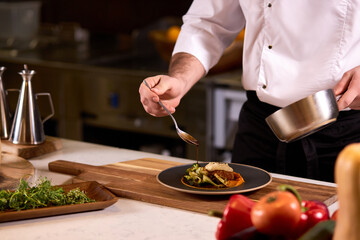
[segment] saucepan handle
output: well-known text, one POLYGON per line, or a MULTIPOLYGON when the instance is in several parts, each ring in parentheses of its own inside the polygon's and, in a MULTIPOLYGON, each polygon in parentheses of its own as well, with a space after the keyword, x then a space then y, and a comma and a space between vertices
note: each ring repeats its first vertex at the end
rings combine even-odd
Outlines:
POLYGON ((52 99, 50 93, 38 93, 36 94, 35 95, 37 100, 38 95, 39 96, 48 96, 49 98, 50 105, 51 109, 51 113, 46 117, 42 120, 42 123, 46 122, 49 119, 53 116, 54 116, 55 113, 53 104, 52 99))

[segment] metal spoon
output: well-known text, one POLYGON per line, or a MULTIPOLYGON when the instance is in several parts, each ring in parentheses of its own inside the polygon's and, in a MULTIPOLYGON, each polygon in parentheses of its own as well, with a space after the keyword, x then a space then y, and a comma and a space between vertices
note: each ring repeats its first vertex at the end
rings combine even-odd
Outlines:
MULTIPOLYGON (((190 144, 196 145, 197 146, 199 145, 198 140, 193 137, 189 134, 183 131, 179 128, 175 119, 168 109, 163 105, 161 101, 158 101, 159 105, 165 110, 172 119, 175 125, 176 130, 181 139, 182 139, 186 142, 190 144)), ((144 84, 151 90, 151 88, 145 80, 143 80, 144 84)))

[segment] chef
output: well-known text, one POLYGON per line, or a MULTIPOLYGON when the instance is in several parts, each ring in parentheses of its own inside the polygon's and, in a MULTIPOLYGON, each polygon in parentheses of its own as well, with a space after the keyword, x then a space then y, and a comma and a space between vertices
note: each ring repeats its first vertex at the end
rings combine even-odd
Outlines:
POLYGON ((237 133, 233 148, 232 161, 260 167, 269 171, 297 176, 329 181, 333 181, 334 164, 339 151, 347 144, 360 141, 360 76, 360 0, 268 0, 194 0, 183 20, 181 31, 175 46, 167 75, 152 76, 145 79, 150 86, 151 90, 142 83, 139 88, 140 98, 146 112, 157 117, 168 115, 157 103, 160 99, 174 113, 183 96, 217 63, 225 49, 245 26, 242 85, 247 92, 247 100, 240 113, 237 133), (279 141, 265 122, 265 118, 277 110, 314 93, 329 88, 334 89, 335 95, 339 95, 338 106, 341 111, 335 123, 303 139, 290 143, 284 143, 279 141))

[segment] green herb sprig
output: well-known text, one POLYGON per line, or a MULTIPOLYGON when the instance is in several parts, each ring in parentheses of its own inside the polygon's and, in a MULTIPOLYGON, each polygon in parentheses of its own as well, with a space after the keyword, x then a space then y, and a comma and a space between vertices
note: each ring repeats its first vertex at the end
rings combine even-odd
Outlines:
POLYGON ((38 208, 52 206, 60 206, 65 205, 86 203, 95 201, 87 196, 85 192, 80 190, 79 188, 73 189, 66 193, 61 187, 52 187, 50 182, 46 177, 42 179, 39 179, 39 183, 32 187, 30 187, 27 181, 21 179, 18 187, 15 191, 5 190, 0 190, 0 211, 15 210, 22 210, 38 208))

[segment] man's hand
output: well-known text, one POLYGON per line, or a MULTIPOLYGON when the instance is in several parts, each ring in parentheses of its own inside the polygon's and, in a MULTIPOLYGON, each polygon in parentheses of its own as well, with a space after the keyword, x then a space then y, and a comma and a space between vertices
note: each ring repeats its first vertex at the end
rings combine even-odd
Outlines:
POLYGON ((156 76, 147 78, 143 81, 146 81, 150 88, 150 90, 143 82, 140 86, 139 90, 140 96, 140 100, 146 112, 147 112, 151 115, 159 117, 168 115, 164 109, 157 103, 161 100, 171 113, 174 113, 176 108, 179 104, 184 91, 184 84, 181 80, 165 75, 158 75, 156 76))
POLYGON ((334 88, 334 92, 336 96, 343 94, 342 95, 340 99, 339 98, 337 105, 338 103, 339 111, 348 107, 352 109, 359 110, 360 110, 360 66, 358 66, 344 73, 343 77, 341 79, 336 85, 334 88))
POLYGON ((181 98, 189 91, 191 87, 205 75, 205 69, 197 58, 187 53, 177 53, 172 56, 169 68, 169 75, 159 75, 147 78, 145 80, 150 87, 150 90, 143 82, 140 86, 139 90, 140 96, 140 100, 146 112, 147 112, 151 115, 159 117, 167 115, 166 111, 158 104, 159 100, 165 105, 171 113, 175 113, 175 108, 179 105, 181 98))

